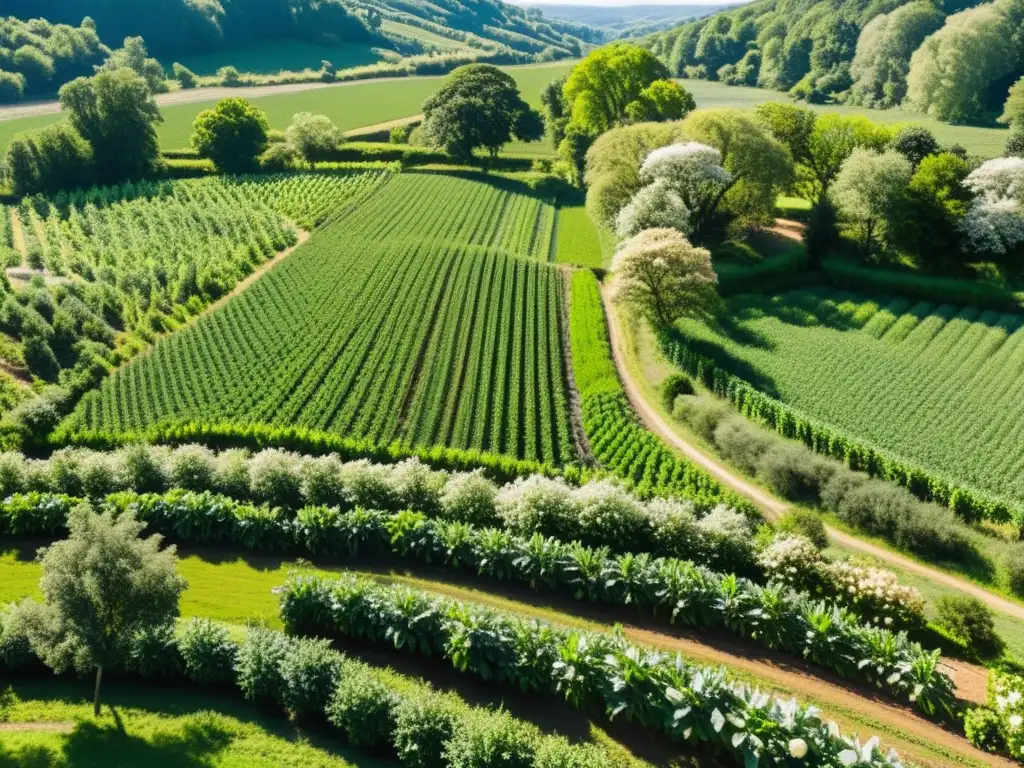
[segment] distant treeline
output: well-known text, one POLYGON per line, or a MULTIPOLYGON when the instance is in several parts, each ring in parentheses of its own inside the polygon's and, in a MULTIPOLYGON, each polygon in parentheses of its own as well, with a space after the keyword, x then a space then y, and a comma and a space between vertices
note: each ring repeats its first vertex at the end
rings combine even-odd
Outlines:
POLYGON ((92 74, 94 65, 102 64, 111 51, 101 43, 94 24, 88 20, 75 27, 62 24, 53 24, 41 19, 24 21, 13 18, 0 19, 0 103, 16 101, 26 95, 53 92, 62 84, 79 76, 92 74))

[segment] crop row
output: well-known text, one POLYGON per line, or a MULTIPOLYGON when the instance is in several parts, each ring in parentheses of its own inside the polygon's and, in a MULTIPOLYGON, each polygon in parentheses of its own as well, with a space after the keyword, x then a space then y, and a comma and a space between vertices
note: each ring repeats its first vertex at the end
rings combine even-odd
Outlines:
POLYGON ((573 370, 581 398, 583 425, 593 454, 601 464, 628 482, 642 495, 678 495, 691 499, 705 509, 723 501, 742 510, 752 510, 750 503, 725 490, 706 472, 676 455, 661 441, 640 424, 632 410, 620 383, 611 352, 598 282, 591 271, 578 270, 572 276, 570 326, 573 370))
POLYGON ((680 656, 672 657, 631 645, 619 635, 564 630, 552 625, 407 588, 381 586, 367 579, 350 576, 333 581, 295 576, 282 588, 281 616, 289 633, 348 637, 425 656, 438 656, 457 670, 497 684, 541 695, 558 696, 583 711, 601 712, 610 719, 620 717, 679 741, 706 744, 748 765, 899 766, 895 753, 881 754, 874 739, 863 745, 843 739, 834 725, 821 723, 814 709, 801 706, 795 699, 787 702, 730 680, 724 669, 690 667, 680 656))
POLYGON ((681 327, 682 333, 663 336, 663 347, 672 359, 750 415, 773 428, 847 464, 904 485, 921 498, 950 506, 968 519, 987 518, 1001 520, 1020 517, 1024 489, 1019 480, 1024 462, 1024 447, 1018 437, 1024 414, 1015 398, 1013 382, 1024 372, 1024 320, 1019 316, 896 300, 876 302, 849 294, 810 289, 774 298, 742 297, 732 303, 741 333, 730 333, 687 320, 681 327))
POLYGON ((601 268, 603 261, 601 245, 597 231, 583 205, 559 207, 558 215, 555 262, 591 268, 601 268))
POLYGON ((229 421, 289 425, 362 437, 384 444, 397 439, 423 445, 435 443, 563 464, 576 457, 570 431, 561 340, 562 287, 554 268, 467 243, 492 240, 510 192, 472 181, 426 175, 395 178, 363 204, 318 232, 310 242, 246 292, 191 327, 159 343, 151 355, 118 371, 82 403, 70 420, 71 429, 133 431, 164 423, 229 421), (408 216, 396 215, 395 201, 394 194, 409 202, 408 216), (410 224, 392 237, 398 221, 410 224))

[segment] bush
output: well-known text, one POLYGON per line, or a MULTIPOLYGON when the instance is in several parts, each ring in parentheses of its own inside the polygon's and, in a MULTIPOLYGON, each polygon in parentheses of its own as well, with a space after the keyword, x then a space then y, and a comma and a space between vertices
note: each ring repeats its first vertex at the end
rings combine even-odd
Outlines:
POLYGON ((545 478, 541 476, 533 476, 526 478, 521 478, 500 490, 497 497, 498 513, 506 527, 513 533, 528 536, 537 531, 547 536, 577 535, 578 531, 571 488, 561 480, 545 478))
POLYGON ((1002 564, 1006 574, 1006 579, 1007 585, 1014 594, 1020 596, 1024 596, 1024 544, 1017 543, 1008 548, 1003 560, 1002 564))
POLYGON ((300 492, 307 505, 342 506, 345 502, 345 491, 342 481, 342 462, 334 455, 306 459, 302 464, 300 492))
POLYGON ((12 671, 26 667, 36 662, 37 658, 33 651, 29 637, 29 627, 32 621, 31 614, 38 610, 38 605, 30 601, 24 601, 19 604, 13 604, 4 609, 0 609, 0 666, 12 671))
POLYGON ((297 461, 293 455, 276 449, 267 449, 253 456, 249 463, 250 486, 252 497, 265 501, 271 506, 290 508, 301 506, 302 500, 302 482, 297 461))
POLYGON ((412 126, 408 125, 402 125, 391 127, 389 135, 389 143, 393 145, 401 145, 408 144, 410 135, 412 131, 412 126))
POLYGON ((390 480, 390 471, 388 466, 373 464, 366 460, 360 460, 345 463, 342 468, 341 477, 348 505, 372 509, 390 509, 394 507, 394 500, 390 480))
POLYGON ((139 444, 132 444, 119 451, 119 462, 125 486, 141 493, 161 492, 168 487, 170 476, 170 452, 165 448, 157 448, 139 444))
POLYGON ((684 396, 681 400, 675 402, 673 408, 673 416, 689 425, 699 436, 708 441, 713 441, 715 431, 719 424, 732 413, 727 403, 710 397, 684 396))
POLYGON ((966 737, 972 745, 991 753, 999 753, 1005 749, 1006 744, 1000 729, 1000 716, 988 707, 977 707, 968 710, 964 717, 964 725, 966 737))
POLYGON ((804 509, 791 509, 776 524, 776 529, 780 532, 797 534, 806 537, 819 549, 828 548, 829 542, 825 526, 819 515, 804 509))
POLYGON ((169 465, 169 478, 172 486, 198 492, 215 489, 215 464, 216 458, 213 452, 204 446, 191 444, 179 447, 171 453, 169 465))
POLYGON ((251 483, 248 452, 241 449, 229 449, 222 452, 217 458, 215 464, 216 490, 220 493, 238 499, 248 499, 251 495, 250 487, 251 483))
POLYGON ((219 85, 226 87, 236 87, 242 85, 241 75, 237 68, 233 66, 224 66, 217 71, 217 77, 219 85))
POLYGON ((10 103, 19 101, 23 98, 26 84, 26 79, 23 74, 4 71, 0 71, 0 103, 10 103))
POLYGON ((185 626, 178 643, 186 673, 190 680, 200 685, 223 685, 234 681, 234 670, 238 648, 230 639, 226 628, 205 618, 194 618, 185 626))
POLYGON ((572 745, 564 737, 548 737, 541 740, 537 747, 534 768, 614 768, 616 762, 609 756, 607 752, 594 745, 584 744, 577 746, 572 745))
POLYGON ((133 637, 128 650, 127 668, 132 672, 146 678, 158 677, 169 679, 175 679, 181 676, 184 665, 177 641, 173 623, 162 626, 157 626, 138 633, 133 637))
POLYGON ((445 749, 465 708, 457 697, 431 692, 420 695, 405 697, 394 709, 394 725, 392 741, 400 763, 411 768, 446 768, 445 749))
POLYGON ((367 748, 379 748, 389 743, 394 729, 394 711, 398 703, 397 697, 376 676, 369 668, 353 663, 344 667, 341 680, 327 708, 327 717, 330 722, 343 730, 349 742, 356 746, 367 748))
POLYGON ((692 382, 689 378, 683 374, 672 374, 662 383, 662 397, 663 405, 667 410, 672 411, 677 398, 681 396, 689 396, 694 394, 694 390, 692 382))
POLYGON ((286 709, 296 717, 322 716, 340 679, 343 657, 331 647, 330 640, 301 638, 291 642, 280 668, 283 684, 283 702, 286 709))
POLYGON ((434 472, 417 458, 410 458, 402 461, 390 468, 389 484, 395 501, 400 507, 418 511, 434 517, 439 510, 442 489, 446 479, 445 475, 434 472))
POLYGON ((941 596, 936 603, 938 625, 964 642, 967 647, 973 649, 980 657, 991 658, 1001 655, 1005 645, 995 630, 992 611, 983 603, 974 596, 959 594, 950 594, 941 596))
POLYGON ((454 522, 462 522, 481 527, 495 526, 500 523, 496 508, 497 488, 479 469, 471 472, 453 474, 445 485, 441 498, 441 518, 454 522))
POLYGON ((198 83, 196 75, 190 70, 182 64, 175 62, 172 66, 173 77, 178 81, 182 89, 191 89, 196 87, 198 83))
POLYGON ((805 501, 818 501, 821 488, 839 467, 833 462, 821 459, 809 452, 801 445, 779 441, 773 441, 755 463, 756 476, 777 493, 790 500, 805 501))
POLYGON ((284 681, 281 671, 281 665, 289 650, 289 644, 287 638, 279 633, 262 627, 251 627, 248 631, 244 642, 239 649, 235 665, 236 681, 246 700, 262 704, 279 703, 283 702, 284 681))
POLYGON ((491 713, 476 712, 458 724, 445 752, 447 763, 451 768, 533 768, 538 743, 537 732, 503 712, 491 713))
POLYGON ((260 168, 265 172, 272 173, 284 172, 293 169, 298 159, 298 155, 292 146, 287 143, 277 143, 271 142, 267 150, 260 156, 259 161, 260 168))
POLYGON ((772 438, 740 416, 732 416, 720 422, 714 430, 712 438, 724 457, 736 465, 744 472, 752 473, 756 471, 758 462, 762 455, 766 453, 772 445, 772 438))
POLYGON ((629 548, 636 551, 646 551, 650 549, 649 533, 650 529, 644 510, 636 498, 611 481, 604 480, 594 483, 589 483, 572 492, 572 503, 575 510, 575 520, 567 519, 560 530, 565 540, 577 539, 586 545, 601 546, 610 541, 629 542, 629 548), (579 526, 574 533, 573 526, 579 526))

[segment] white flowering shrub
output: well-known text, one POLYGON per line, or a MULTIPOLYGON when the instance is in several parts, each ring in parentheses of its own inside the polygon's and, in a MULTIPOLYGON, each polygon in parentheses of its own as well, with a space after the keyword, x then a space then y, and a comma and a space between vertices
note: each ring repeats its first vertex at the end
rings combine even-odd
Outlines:
POLYGON ((271 506, 288 507, 295 507, 301 504, 301 487, 300 464, 295 455, 278 449, 266 449, 254 455, 249 462, 250 486, 252 495, 257 498, 266 500, 271 506))
POLYGON ((390 485, 391 491, 398 504, 409 509, 434 514, 439 509, 441 493, 447 478, 446 473, 434 470, 423 464, 418 458, 412 457, 392 466, 390 473, 390 485))
POLYGON ((653 537, 659 551, 674 557, 686 558, 693 551, 695 543, 699 538, 695 508, 692 502, 656 497, 646 503, 647 514, 653 537))
POLYGON ((925 624, 923 598, 916 588, 900 584, 896 575, 890 571, 846 562, 825 563, 821 568, 826 589, 866 620, 883 627, 904 629, 921 627, 925 624))
POLYGON ((621 209, 616 219, 616 233, 620 238, 627 239, 646 229, 665 228, 676 229, 687 235, 692 229, 690 222, 690 210, 668 180, 660 178, 638 190, 629 203, 621 209))
POLYGON ((302 495, 307 504, 312 505, 341 506, 346 500, 342 478, 342 462, 337 455, 332 454, 327 456, 306 458, 303 462, 301 468, 302 484, 302 495))
POLYGON ((715 507, 705 516, 698 521, 697 528, 705 534, 730 538, 742 538, 749 537, 752 533, 750 524, 746 516, 734 509, 723 504, 719 504, 715 507))
POLYGON ((219 454, 215 463, 216 491, 235 498, 249 498, 250 492, 249 453, 242 449, 228 449, 219 454))
POLYGON ((441 515, 444 519, 455 522, 462 522, 482 527, 488 527, 499 523, 497 512, 497 487, 479 470, 471 472, 455 473, 448 479, 441 496, 441 515))
POLYGON ((611 481, 603 480, 598 482, 586 484, 573 492, 572 499, 575 508, 578 534, 573 538, 578 538, 587 544, 601 544, 608 541, 643 542, 649 531, 649 525, 642 504, 632 495, 611 481))
POLYGON ((989 692, 989 704, 998 717, 999 728, 1009 754, 1018 759, 1024 758, 1024 677, 1006 673, 992 672, 993 677, 989 692))
POLYGON ((767 577, 772 581, 779 582, 801 591, 816 592, 821 582, 821 569, 825 562, 817 548, 810 539, 802 535, 784 534, 775 537, 758 555, 758 562, 764 570, 767 577))
POLYGON ((578 527, 575 522, 576 512, 573 496, 573 489, 563 481, 536 475, 520 479, 500 490, 497 497, 498 514, 507 529, 519 535, 529 536, 536 532, 551 536, 571 535, 578 527))
POLYGON ((969 210, 959 224, 967 239, 966 248, 1001 256, 1011 252, 1024 242, 1024 158, 1014 157, 1004 157, 987 161, 966 177, 962 184, 976 196, 969 210))
POLYGON ((394 497, 391 482, 391 469, 388 465, 373 464, 365 459, 344 463, 341 470, 341 479, 345 492, 346 501, 350 506, 368 509, 389 509, 393 507, 394 497))
POLYGON ((207 447, 194 444, 187 444, 174 449, 171 454, 169 463, 170 481, 174 486, 195 491, 211 490, 214 486, 216 455, 207 447))

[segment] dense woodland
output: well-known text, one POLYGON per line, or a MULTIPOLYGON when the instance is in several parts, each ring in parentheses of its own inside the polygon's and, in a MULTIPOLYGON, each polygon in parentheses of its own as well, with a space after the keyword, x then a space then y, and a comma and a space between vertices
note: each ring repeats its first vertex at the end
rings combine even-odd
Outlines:
POLYGON ((966 0, 901 2, 897 0, 763 0, 647 37, 644 42, 665 62, 674 75, 719 80, 725 83, 779 89, 813 102, 833 101, 887 108, 905 103, 949 122, 990 122, 1001 113, 1010 86, 1024 75, 1024 5, 1018 0, 998 0, 983 5, 966 0))

